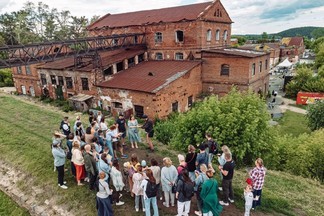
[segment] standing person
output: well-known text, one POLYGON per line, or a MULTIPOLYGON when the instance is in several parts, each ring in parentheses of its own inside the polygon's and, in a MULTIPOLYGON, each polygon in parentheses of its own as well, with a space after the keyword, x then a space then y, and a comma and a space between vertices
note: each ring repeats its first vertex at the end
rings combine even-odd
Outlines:
POLYGON ((127 158, 127 155, 124 154, 122 145, 121 144, 119 141, 119 139, 122 134, 120 133, 118 133, 117 127, 114 125, 110 127, 110 131, 107 133, 107 137, 105 138, 109 139, 108 136, 110 136, 112 141, 113 150, 114 154, 114 158, 118 159, 117 154, 117 149, 119 150, 121 154, 121 158, 127 158))
POLYGON ((98 111, 97 114, 97 122, 100 123, 102 118, 104 118, 104 117, 101 112, 102 111, 98 111))
POLYGON ((96 205, 98 213, 98 216, 113 216, 113 210, 111 204, 110 198, 109 197, 112 193, 112 191, 109 187, 108 183, 104 180, 105 176, 105 173, 101 172, 99 175, 99 181, 98 188, 99 190, 96 195, 96 205))
POLYGON ((189 145, 188 148, 188 152, 186 156, 185 161, 187 164, 187 168, 189 172, 189 176, 192 181, 196 180, 195 179, 196 162, 197 154, 195 151, 195 147, 193 145, 189 145))
POLYGON ((177 204, 178 209, 177 207, 178 216, 188 216, 190 211, 190 209, 191 199, 194 193, 194 184, 191 180, 189 176, 189 173, 187 169, 183 169, 179 178, 177 185, 176 194, 176 198, 178 199, 177 204))
MULTIPOLYGON (((225 145, 224 144, 221 148, 222 152, 221 156, 220 154, 217 154, 218 158, 218 161, 220 166, 224 166, 225 162, 226 164, 225 154, 227 153, 231 154, 231 152, 229 148, 225 145)), ((221 180, 223 177, 222 172, 220 171, 221 180)), ((219 190, 222 191, 222 187, 219 187, 219 190)))
POLYGON ((99 172, 103 172, 107 175, 105 175, 105 179, 104 179, 108 184, 109 182, 109 174, 111 169, 110 165, 111 163, 112 162, 107 160, 107 155, 106 153, 102 153, 100 156, 100 158, 97 164, 98 166, 98 170, 99 172))
POLYGON ((253 191, 254 199, 252 209, 255 209, 256 207, 261 205, 261 200, 262 188, 263 188, 266 171, 266 170, 263 165, 263 160, 260 158, 258 158, 255 162, 256 167, 251 170, 250 175, 253 181, 253 191))
POLYGON ((86 130, 85 137, 85 141, 87 144, 91 144, 94 136, 91 132, 91 127, 87 127, 86 130))
MULTIPOLYGON (((78 116, 77 115, 76 120, 73 127, 73 131, 76 132, 77 128, 77 123, 80 123, 78 122, 83 123, 81 122, 81 118, 82 117, 78 116)), ((84 130, 83 127, 82 129, 84 130)), ((75 133, 74 135, 76 135, 75 133)))
POLYGON ((93 111, 89 111, 89 124, 90 124, 94 121, 95 117, 93 111))
POLYGON ((67 189, 68 187, 64 184, 67 182, 64 182, 64 167, 66 155, 64 150, 60 147, 60 142, 56 142, 58 141, 54 142, 53 143, 52 148, 52 152, 54 159, 54 166, 55 166, 58 173, 58 185, 63 189, 67 189))
POLYGON ((84 157, 83 159, 82 153, 80 149, 80 145, 79 141, 74 141, 73 144, 72 154, 72 158, 71 160, 73 163, 75 167, 76 173, 76 178, 78 186, 82 186, 81 180, 85 179, 86 175, 85 177, 84 157))
POLYGON ((223 194, 223 201, 218 202, 222 205, 227 206, 229 205, 229 201, 232 203, 234 203, 234 195, 232 185, 232 181, 234 173, 234 170, 235 164, 230 153, 226 153, 225 156, 226 162, 223 167, 219 165, 219 169, 221 172, 223 176, 222 184, 223 194))
POLYGON ((198 171, 200 171, 200 166, 203 164, 205 164, 207 168, 208 166, 208 159, 209 161, 208 153, 205 151, 206 147, 204 144, 202 144, 199 146, 200 152, 197 156, 196 161, 197 172, 198 171))
POLYGON ((108 129, 108 127, 106 123, 105 122, 105 118, 106 117, 102 116, 100 121, 99 124, 99 131, 100 129, 103 133, 107 133, 106 132, 108 129))
POLYGON ((159 216, 158 208, 157 203, 156 197, 157 195, 157 188, 156 181, 151 170, 149 168, 146 172, 146 174, 147 178, 143 180, 141 184, 141 188, 143 189, 144 198, 145 208, 145 215, 147 216, 151 216, 150 206, 152 202, 153 212, 154 210, 154 216, 159 216))
POLYGON ((95 182, 98 174, 97 165, 96 167, 96 162, 93 155, 91 151, 91 145, 87 144, 84 148, 85 149, 84 156, 85 168, 88 174, 89 180, 89 188, 90 190, 94 190, 95 188, 95 182))
POLYGON ((152 141, 152 137, 154 136, 153 121, 149 119, 147 115, 143 115, 143 117, 145 120, 145 122, 143 126, 141 127, 145 130, 146 134, 146 137, 148 145, 148 147, 152 152, 154 151, 154 147, 152 141))
POLYGON ((197 205, 198 211, 195 211, 195 214, 199 216, 203 215, 202 214, 202 200, 200 195, 203 183, 208 179, 208 176, 206 174, 207 170, 207 166, 205 164, 201 164, 200 167, 200 173, 199 171, 195 171, 196 178, 195 179, 195 188, 194 188, 196 195, 197 201, 197 205))
POLYGON ((123 181, 123 178, 121 173, 119 169, 119 167, 118 160, 114 159, 116 160, 113 160, 112 167, 110 172, 110 176, 112 180, 113 184, 114 188, 115 186, 115 191, 113 191, 113 198, 116 203, 117 206, 122 205, 125 203, 119 200, 122 196, 121 192, 123 189, 125 185, 123 181))
POLYGON ((106 140, 106 146, 107 146, 109 150, 109 153, 113 158, 115 154, 114 153, 112 142, 113 142, 113 135, 114 137, 113 130, 116 128, 113 124, 107 131, 105 135, 106 137, 105 136, 106 140))
POLYGON ((77 122, 76 124, 75 135, 80 137, 81 138, 85 133, 84 128, 83 130, 82 122, 77 122))
POLYGON ((65 136, 68 136, 71 132, 70 128, 70 124, 68 120, 68 117, 64 117, 63 121, 61 123, 60 128, 65 136))
POLYGON ((142 142, 141 141, 139 134, 138 128, 139 126, 137 121, 133 115, 131 115, 129 120, 127 124, 128 126, 128 138, 131 143, 131 147, 134 148, 138 148, 138 142, 142 142))
POLYGON ((252 191, 252 186, 248 184, 244 190, 245 206, 245 212, 244 216, 250 216, 250 211, 252 207, 254 197, 252 191))
POLYGON ((158 165, 158 161, 157 163, 156 159, 152 158, 150 162, 151 162, 151 166, 149 168, 152 172, 155 179, 156 179, 156 183, 158 186, 158 195, 160 198, 160 200, 164 199, 162 198, 161 187, 161 170, 159 166, 158 165))
POLYGON ((116 124, 118 128, 118 133, 122 134, 120 135, 122 146, 125 146, 126 129, 126 121, 123 114, 120 113, 118 119, 116 120, 116 124))
POLYGON ((143 191, 141 187, 140 187, 142 182, 144 179, 145 178, 142 171, 142 167, 141 166, 137 166, 137 171, 134 173, 132 178, 133 182, 133 186, 132 191, 135 196, 135 211, 138 212, 139 210, 139 201, 141 198, 142 207, 144 213, 145 211, 144 200, 143 195, 143 191))
POLYGON ((218 145, 216 141, 212 138, 210 133, 206 133, 205 136, 207 140, 206 147, 206 151, 208 154, 208 165, 211 164, 213 159, 214 155, 218 153, 218 145))
POLYGON ((217 182, 213 177, 213 172, 209 170, 206 173, 209 179, 204 182, 202 186, 202 189, 200 194, 203 202, 202 210, 203 214, 203 216, 219 216, 223 208, 218 202, 217 191, 218 187, 218 183, 217 182))
POLYGON ((131 160, 130 161, 127 165, 128 177, 128 181, 131 194, 132 197, 134 197, 134 195, 132 191, 133 187, 133 182, 132 178, 134 173, 137 171, 137 167, 141 165, 140 164, 137 156, 134 152, 131 156, 131 160))
POLYGON ((179 154, 178 153, 179 166, 177 167, 178 175, 182 175, 181 174, 184 169, 187 169, 187 162, 186 164, 185 159, 183 155, 179 154))
POLYGON ((165 207, 169 207, 171 202, 171 206, 174 206, 175 202, 175 195, 172 191, 172 188, 175 184, 178 177, 178 173, 176 168, 172 164, 171 158, 167 157, 163 159, 163 161, 164 167, 162 168, 161 173, 162 191, 164 192, 165 202, 163 202, 163 204, 165 207), (171 197, 171 201, 170 200, 171 197))

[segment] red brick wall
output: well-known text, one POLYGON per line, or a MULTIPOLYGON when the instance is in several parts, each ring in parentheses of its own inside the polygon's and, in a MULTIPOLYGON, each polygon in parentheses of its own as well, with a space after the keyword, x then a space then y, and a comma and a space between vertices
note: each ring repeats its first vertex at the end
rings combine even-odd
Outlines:
POLYGON ((41 94, 41 89, 39 85, 39 81, 38 74, 36 68, 37 65, 31 65, 27 66, 21 66, 21 73, 18 73, 18 67, 16 67, 12 68, 12 72, 13 76, 14 84, 16 88, 16 90, 19 94, 23 94, 22 87, 23 86, 25 87, 27 96, 28 95, 31 95, 31 88, 33 88, 35 93, 35 96, 40 96, 41 94), (27 74, 26 69, 26 67, 29 67, 31 73, 29 74, 27 74))

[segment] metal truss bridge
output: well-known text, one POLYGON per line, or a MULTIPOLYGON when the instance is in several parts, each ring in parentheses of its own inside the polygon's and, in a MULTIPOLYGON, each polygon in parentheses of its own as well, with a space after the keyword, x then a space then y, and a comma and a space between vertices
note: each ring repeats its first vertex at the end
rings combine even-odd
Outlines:
POLYGON ((92 56, 98 56, 98 52, 102 51, 106 51, 135 46, 140 46, 145 47, 145 33, 137 33, 135 34, 122 34, 107 36, 90 37, 63 41, 57 41, 23 45, 9 45, 0 47, 0 68, 8 68, 39 63, 53 61, 64 58, 75 56, 75 64, 80 64, 83 58, 88 58, 92 56))

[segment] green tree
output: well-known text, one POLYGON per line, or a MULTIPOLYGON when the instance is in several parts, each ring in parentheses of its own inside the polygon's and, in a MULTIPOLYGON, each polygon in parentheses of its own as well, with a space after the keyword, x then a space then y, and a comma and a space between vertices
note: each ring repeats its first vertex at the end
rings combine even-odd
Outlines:
POLYGON ((11 70, 9 69, 0 69, 0 87, 6 87, 13 86, 13 82, 11 70))
POLYGON ((318 101, 314 104, 313 105, 309 105, 309 108, 306 116, 308 120, 308 125, 312 131, 317 130, 324 127, 324 102, 323 100, 319 100, 321 101, 318 101))
POLYGON ((317 45, 319 46, 316 47, 317 53, 316 51, 315 63, 315 67, 318 68, 319 68, 324 65, 324 42, 317 45))
POLYGON ((322 37, 324 37, 324 28, 319 27, 319 28, 316 29, 311 32, 312 37, 315 39, 322 37))

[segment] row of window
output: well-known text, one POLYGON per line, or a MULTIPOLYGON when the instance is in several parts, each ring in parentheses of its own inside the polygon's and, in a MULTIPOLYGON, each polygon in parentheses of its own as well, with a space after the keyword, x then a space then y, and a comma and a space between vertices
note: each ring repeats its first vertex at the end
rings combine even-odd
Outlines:
MULTIPOLYGON (((179 110, 179 106, 178 101, 176 101, 171 105, 172 107, 172 112, 178 112, 179 110)), ((193 103, 193 97, 192 95, 188 97, 187 102, 188 108, 191 108, 193 103)))
MULTIPOLYGON (((206 39, 209 43, 212 39, 212 30, 210 29, 208 29, 206 35, 206 36, 207 39, 206 39)), ((220 32, 222 32, 218 29, 217 31, 216 29, 215 36, 215 40, 218 41, 220 40, 220 32)), ((223 35, 223 40, 226 41, 227 41, 228 37, 228 31, 226 30, 224 30, 223 35)))
MULTIPOLYGON (((176 52, 178 53, 175 53, 175 60, 183 60, 184 58, 184 54, 180 52, 176 52)), ((163 57, 163 53, 159 52, 155 53, 155 60, 161 60, 165 59, 163 57)))
MULTIPOLYGON (((57 80, 55 75, 50 75, 51 83, 51 84, 60 86, 64 86, 64 77, 62 76, 57 76, 57 80)), ((66 88, 69 89, 73 89, 73 81, 72 77, 65 77, 66 88)), ((89 90, 89 87, 88 78, 81 78, 82 88, 82 90, 89 90)), ((43 85, 47 85, 47 81, 46 76, 45 74, 40 74, 41 76, 41 84, 43 85)))
MULTIPOLYGON (((230 65, 226 64, 222 64, 221 67, 220 75, 223 76, 229 76, 230 72, 230 65)), ((252 65, 252 76, 254 76, 256 72, 256 65, 254 62, 252 65)), ((262 70, 263 64, 261 60, 259 63, 259 71, 261 74, 262 70)), ((264 67, 266 71, 268 68, 268 59, 265 60, 265 64, 264 67)))
MULTIPOLYGON (((26 67, 25 65, 25 70, 27 75, 30 75, 31 73, 31 69, 29 65, 27 65, 26 67)), ((18 74, 22 74, 22 67, 20 66, 17 67, 17 72, 18 74)))
MULTIPOLYGON (((252 66, 252 75, 253 77, 256 73, 256 63, 253 63, 252 66)), ((262 61, 259 61, 259 73, 263 72, 262 71, 263 65, 262 61)), ((264 67, 266 71, 268 68, 268 59, 265 60, 265 64, 264 67)))

